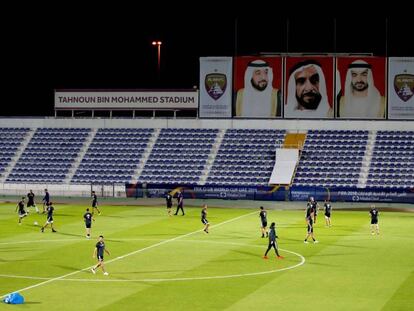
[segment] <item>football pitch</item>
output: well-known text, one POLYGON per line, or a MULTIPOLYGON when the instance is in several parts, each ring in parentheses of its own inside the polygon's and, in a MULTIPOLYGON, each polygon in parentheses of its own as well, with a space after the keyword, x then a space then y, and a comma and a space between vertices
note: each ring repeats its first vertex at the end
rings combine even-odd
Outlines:
MULTIPOLYGON (((92 239, 86 239, 83 215, 90 202, 86 201, 84 205, 56 204, 54 217, 56 233, 47 228, 41 234, 39 225, 45 224, 46 216, 32 211, 19 227, 14 203, 0 204, 0 297, 18 290, 25 298, 25 305, 16 306, 0 303, 0 310, 246 310, 414 310, 414 212, 387 212, 380 210, 380 235, 371 235, 368 210, 336 210, 333 203, 332 227, 327 227, 321 210, 314 229, 319 244, 303 244, 306 233, 304 214, 305 203, 296 203, 304 209, 268 209, 268 222, 275 221, 280 253, 285 259, 277 259, 272 249, 268 261, 262 258, 268 243, 267 238, 260 238, 259 201, 254 208, 208 208, 209 234, 204 233, 200 217, 201 208, 185 206, 186 215, 168 217, 164 206, 127 206, 101 205, 102 215, 96 216, 92 226, 92 239), (105 243, 110 255, 105 254, 106 277, 99 268, 94 276, 90 269, 97 261, 92 257, 97 238, 102 234, 105 238, 105 243)), ((286 203, 274 203, 280 206, 286 203)))

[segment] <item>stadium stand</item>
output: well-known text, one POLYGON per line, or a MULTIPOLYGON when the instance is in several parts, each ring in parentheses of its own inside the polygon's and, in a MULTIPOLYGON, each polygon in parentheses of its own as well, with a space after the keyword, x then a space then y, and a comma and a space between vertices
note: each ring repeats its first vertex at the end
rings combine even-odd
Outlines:
POLYGON ((276 148, 283 143, 285 132, 284 130, 256 129, 228 129, 226 133, 216 156, 210 173, 207 179, 207 184, 230 185, 267 185, 274 165, 276 148))
POLYGON ((107 128, 98 130, 80 163, 78 168, 71 181, 73 183, 123 183, 131 180, 135 172, 142 164, 141 159, 146 148, 154 131, 153 129, 140 128, 107 128))
POLYGON ((13 168, 15 164, 15 159, 18 154, 21 147, 25 140, 30 129, 28 128, 0 128, 0 179, 3 183, 11 171, 8 171, 13 168))
POLYGON ((414 187, 414 131, 378 131, 376 137, 375 145, 373 149, 371 163, 367 180, 367 187, 373 187, 396 188, 410 188, 414 187))
POLYGON ((206 168, 207 162, 218 135, 219 129, 191 129, 168 128, 162 129, 160 133, 138 181, 142 182, 162 184, 200 184, 200 180, 206 168))
MULTIPOLYGON (((276 148, 283 145, 286 130, 272 129, 165 128, 160 129, 144 128, 53 128, 49 127, 27 128, 11 128, 0 128, 0 179, 5 183, 108 184, 134 181, 158 184, 258 186, 267 186, 274 165, 276 148)), ((296 186, 378 188, 414 188, 414 131, 336 130, 308 130, 305 142, 293 183, 296 186)))
POLYGON ((91 129, 79 128, 38 128, 29 142, 6 180, 8 182, 35 182, 40 183, 44 182, 53 183, 62 183, 72 166, 73 161, 77 156, 82 146, 85 139, 89 133, 91 129))
POLYGON ((309 130, 307 136, 294 181, 294 185, 303 186, 316 186, 331 187, 335 186, 344 187, 355 187, 358 185, 363 161, 366 153, 366 149, 368 138, 368 131, 348 130, 309 130))

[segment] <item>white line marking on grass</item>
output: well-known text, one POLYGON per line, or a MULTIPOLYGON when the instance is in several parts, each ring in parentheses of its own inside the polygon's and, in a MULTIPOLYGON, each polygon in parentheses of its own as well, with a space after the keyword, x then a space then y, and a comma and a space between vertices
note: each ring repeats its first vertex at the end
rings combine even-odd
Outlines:
MULTIPOLYGON (((29 244, 38 243, 42 243, 63 242, 69 242, 80 241, 89 242, 94 239, 78 238, 76 239, 63 239, 43 240, 36 240, 28 241, 30 240, 25 241, 7 242, 0 242, 0 245, 9 245, 22 244, 26 244, 31 243, 29 244)), ((154 239, 146 238, 148 239, 142 238, 115 238, 111 239, 106 239, 106 241, 114 242, 121 241, 159 241, 163 239, 154 239)))
POLYGON ((38 243, 61 242, 66 242, 86 240, 86 238, 84 239, 80 239, 62 239, 46 240, 42 240, 24 241, 4 242, 0 242, 0 245, 14 245, 19 244, 34 243, 38 243))
MULTIPOLYGON (((183 238, 203 231, 203 228, 192 232, 175 237, 170 239, 164 240, 160 242, 138 250, 132 252, 124 255, 121 257, 123 258, 134 255, 164 244, 183 238)), ((76 274, 85 271, 89 270, 96 265, 92 265, 80 270, 75 271, 58 277, 52 278, 43 282, 36 284, 20 289, 13 291, 14 292, 21 292, 47 284, 76 274)), ((223 222, 216 225, 211 226, 211 228, 220 226, 240 219, 257 213, 257 211, 253 211, 255 212, 248 213, 234 218, 223 222)), ((114 262, 121 258, 115 258, 104 263, 108 264, 114 262)), ((13 292, 11 292, 4 295, 0 296, 0 298, 3 298, 13 292)))
MULTIPOLYGON (((171 278, 163 278, 141 279, 106 279, 59 279, 59 281, 84 282, 115 282, 119 283, 126 282, 162 282, 185 281, 203 280, 220 279, 224 279, 244 277, 262 275, 285 271, 293 269, 298 267, 304 264, 306 260, 301 254, 295 252, 280 248, 280 250, 293 254, 299 257, 302 260, 297 264, 283 268, 270 270, 266 271, 246 273, 228 275, 208 276, 191 277, 171 278)), ((219 242, 194 240, 187 240, 184 242, 200 242, 216 244, 223 244, 245 246, 264 248, 262 246, 237 243, 219 242)), ((0 277, 11 278, 33 279, 40 280, 55 280, 51 278, 39 277, 26 276, 8 275, 4 275, 0 274, 0 277)))

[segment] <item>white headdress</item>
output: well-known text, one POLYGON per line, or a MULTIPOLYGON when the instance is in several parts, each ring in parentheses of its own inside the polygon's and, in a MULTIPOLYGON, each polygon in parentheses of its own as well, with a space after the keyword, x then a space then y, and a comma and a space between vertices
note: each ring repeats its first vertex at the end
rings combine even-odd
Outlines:
POLYGON ((243 108, 243 116, 256 117, 270 117, 272 112, 272 91, 273 73, 272 69, 266 61, 260 60, 256 60, 249 63, 246 69, 244 79, 243 108), (251 80, 253 76, 254 71, 259 70, 268 70, 268 80, 267 85, 265 89, 261 91, 253 87, 251 80))
POLYGON ((326 83, 324 75, 322 70, 319 64, 314 61, 310 60, 298 64, 299 67, 294 70, 290 75, 288 82, 287 105, 285 105, 285 117, 312 118, 325 118, 329 116, 330 106, 328 102, 327 93, 326 83), (296 83, 295 74, 303 70, 312 66, 315 68, 319 76, 319 92, 321 96, 320 102, 316 110, 304 109, 302 110, 298 109, 299 104, 296 97, 296 83))
POLYGON ((371 66, 366 62, 362 60, 356 60, 350 64, 346 76, 344 91, 344 105, 341 106, 340 117, 371 118, 380 118, 382 111, 382 105, 380 92, 378 90, 375 86, 372 73, 371 66), (352 75, 351 71, 357 71, 361 72, 368 69, 367 81, 368 87, 367 97, 357 97, 353 95, 352 79, 352 75))

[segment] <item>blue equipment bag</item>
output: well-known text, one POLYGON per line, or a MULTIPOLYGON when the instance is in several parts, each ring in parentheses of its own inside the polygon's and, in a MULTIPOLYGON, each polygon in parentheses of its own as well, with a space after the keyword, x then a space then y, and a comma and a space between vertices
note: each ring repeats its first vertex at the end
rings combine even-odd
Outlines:
POLYGON ((24 302, 24 297, 18 293, 16 292, 17 293, 13 293, 6 296, 3 301, 5 302, 3 303, 14 304, 23 304, 24 302))

